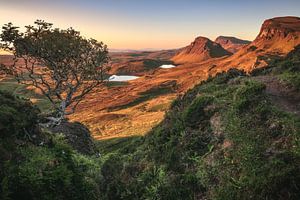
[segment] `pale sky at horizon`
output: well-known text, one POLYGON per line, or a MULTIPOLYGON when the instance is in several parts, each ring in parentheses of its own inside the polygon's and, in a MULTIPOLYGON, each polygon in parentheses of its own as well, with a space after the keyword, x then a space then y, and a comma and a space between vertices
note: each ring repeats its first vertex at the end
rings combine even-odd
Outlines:
POLYGON ((88 38, 92 37, 107 44, 109 48, 128 49, 143 49, 147 48, 164 49, 178 48, 188 45, 191 41, 198 36, 204 36, 214 40, 218 35, 234 36, 242 39, 253 40, 258 33, 262 22, 266 19, 279 16, 300 16, 300 0, 287 0, 283 1, 275 0, 260 0, 244 1, 230 0, 226 1, 218 0, 188 0, 184 1, 172 0, 154 0, 150 1, 140 0, 88 0, 84 1, 74 0, 53 0, 49 1, 45 0, 0 0, 0 26, 11 21, 15 25, 22 27, 26 25, 31 24, 37 19, 41 19, 54 24, 54 27, 65 28, 72 27, 81 32, 81 34, 88 38))

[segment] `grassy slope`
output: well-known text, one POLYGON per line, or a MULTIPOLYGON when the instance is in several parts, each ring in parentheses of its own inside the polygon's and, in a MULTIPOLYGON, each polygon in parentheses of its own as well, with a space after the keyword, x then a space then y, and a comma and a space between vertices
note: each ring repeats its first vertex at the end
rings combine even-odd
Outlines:
POLYGON ((182 199, 299 199, 300 193, 300 121, 299 116, 288 112, 281 104, 275 105, 272 96, 266 92, 268 87, 256 77, 268 76, 278 77, 282 84, 287 84, 295 93, 299 95, 297 88, 299 77, 299 52, 295 52, 283 61, 278 61, 265 70, 253 72, 256 76, 248 76, 238 70, 232 70, 227 73, 220 74, 193 88, 183 96, 174 101, 163 122, 152 130, 147 136, 143 137, 122 138, 98 142, 101 153, 100 158, 80 154, 66 144, 61 136, 55 136, 48 132, 35 133, 34 124, 36 117, 35 111, 28 103, 12 98, 1 95, 0 126, 1 131, 0 150, 0 181, 1 186, 0 195, 1 199, 57 199, 182 199), (18 109, 26 105, 27 111, 18 109), (12 128, 7 128, 6 124, 10 124, 12 128), (33 135, 39 136, 35 140, 33 135), (47 142, 41 144, 39 140, 47 142))
POLYGON ((55 135, 36 126, 38 118, 39 110, 28 101, 5 92, 0 91, 0 188, 0 199, 6 200, 9 199, 43 199, 47 200, 56 199, 99 199, 100 197, 98 186, 101 178, 99 173, 101 162, 100 158, 83 155, 77 152, 65 142, 63 135, 55 135))
MULTIPOLYGON (((219 74, 216 78, 212 78, 188 91, 185 96, 174 101, 164 121, 143 138, 123 139, 116 142, 111 141, 101 142, 98 146, 102 146, 107 158, 104 165, 109 166, 103 175, 105 177, 107 172, 111 178, 104 183, 103 193, 107 199, 229 199, 298 199, 300 195, 300 143, 300 121, 299 116, 288 112, 283 107, 274 104, 272 97, 266 93, 266 85, 253 77, 232 69, 229 73, 219 74), (119 168, 111 172, 109 168, 119 168), (108 154, 107 149, 114 151, 108 154)), ((275 76, 297 94, 299 74, 299 49, 284 60, 274 62, 270 67, 265 70, 255 72, 256 76, 275 76)))
POLYGON ((14 95, 23 96, 21 97, 35 99, 35 103, 42 111, 46 111, 50 109, 51 108, 51 104, 48 99, 47 100, 44 96, 26 88, 26 85, 18 84, 18 82, 14 79, 10 78, 6 78, 6 79, 0 81, 0 90, 3 91, 7 91, 13 94, 14 95))

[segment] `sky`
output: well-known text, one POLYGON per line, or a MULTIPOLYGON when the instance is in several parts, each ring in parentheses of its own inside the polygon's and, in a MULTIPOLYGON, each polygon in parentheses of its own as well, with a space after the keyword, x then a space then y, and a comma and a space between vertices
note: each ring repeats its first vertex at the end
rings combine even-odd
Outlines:
POLYGON ((258 33, 261 25, 265 19, 272 18, 278 16, 300 16, 300 0, 239 0, 180 0, 80 0, 0 0, 0 25, 11 22, 15 25, 22 27, 31 24, 37 19, 41 19, 54 24, 54 27, 65 29, 72 26, 87 38, 93 38, 99 41, 103 41, 111 49, 169 49, 182 47, 188 45, 198 36, 204 36, 214 40, 218 35, 233 36, 243 39, 253 40, 258 33))

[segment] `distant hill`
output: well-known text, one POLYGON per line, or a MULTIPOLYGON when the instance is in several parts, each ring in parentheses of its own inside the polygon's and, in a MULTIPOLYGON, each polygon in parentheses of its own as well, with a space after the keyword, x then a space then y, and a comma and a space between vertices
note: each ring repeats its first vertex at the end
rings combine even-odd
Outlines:
POLYGON ((135 75, 142 76, 140 75, 145 75, 147 73, 151 73, 162 65, 165 64, 172 64, 173 62, 169 60, 180 50, 174 49, 169 49, 171 50, 148 51, 144 51, 122 52, 110 52, 111 62, 111 69, 108 73, 113 74, 135 75))
POLYGON ((120 53, 124 52, 122 53, 135 52, 143 52, 145 51, 150 52, 161 51, 165 49, 157 48, 150 48, 134 49, 122 49, 112 48, 108 50, 110 51, 108 52, 120 52, 118 53, 122 52, 120 53))
POLYGON ((221 45, 223 48, 232 53, 234 53, 236 52, 243 47, 251 43, 251 41, 246 40, 242 40, 235 37, 225 36, 220 36, 216 38, 215 42, 221 45))
POLYGON ((172 60, 176 63, 192 63, 199 62, 210 59, 211 58, 216 58, 224 56, 231 55, 231 53, 223 48, 220 44, 216 43, 205 37, 200 36, 195 39, 189 46, 187 46, 181 50, 178 54, 173 57, 172 60))

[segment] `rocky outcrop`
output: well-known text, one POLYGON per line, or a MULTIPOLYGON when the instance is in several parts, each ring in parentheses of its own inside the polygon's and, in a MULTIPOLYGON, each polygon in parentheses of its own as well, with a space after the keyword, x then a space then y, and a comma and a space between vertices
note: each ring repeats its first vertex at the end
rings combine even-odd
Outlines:
POLYGON ((276 17, 278 18, 269 19, 264 22, 261 28, 260 32, 255 41, 260 40, 265 40, 263 39, 269 40, 273 38, 284 38, 288 36, 293 37, 291 36, 297 37, 297 36, 300 31, 300 18, 298 17, 276 17))
POLYGON ((263 23, 260 31, 258 35, 251 45, 256 47, 256 51, 263 51, 273 53, 281 54, 285 54, 289 52, 294 49, 294 47, 300 44, 300 17, 278 17, 276 18, 268 19, 263 23))
POLYGON ((171 59, 176 63, 191 63, 204 61, 213 58, 223 57, 224 56, 231 55, 231 53, 226 50, 219 44, 214 42, 207 38, 203 37, 197 37, 190 45, 184 48, 176 55, 171 59))
POLYGON ((78 122, 71 122, 65 121, 61 123, 61 124, 50 129, 52 133, 62 133, 65 137, 68 143, 69 144, 75 149, 79 152, 84 154, 91 155, 96 154, 97 152, 95 145, 91 136, 90 132, 87 128, 87 127, 82 124, 78 122))

